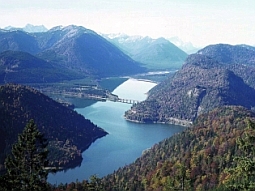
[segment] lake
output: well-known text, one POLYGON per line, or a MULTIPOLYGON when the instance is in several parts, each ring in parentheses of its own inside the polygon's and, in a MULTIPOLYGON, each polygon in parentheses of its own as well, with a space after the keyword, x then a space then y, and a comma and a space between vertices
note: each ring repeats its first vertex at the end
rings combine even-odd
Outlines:
MULTIPOLYGON (((134 162, 136 158, 140 157, 143 151, 151 147, 156 143, 179 132, 183 131, 185 127, 175 125, 155 124, 145 124, 133 123, 125 120, 123 116, 125 111, 131 107, 131 104, 107 101, 105 102, 92 102, 88 99, 88 104, 83 108, 76 108, 77 112, 85 116, 85 118, 90 119, 95 124, 102 128, 110 134, 97 140, 82 154, 83 158, 81 166, 54 174, 49 174, 48 181, 53 184, 66 183, 74 182, 77 180, 81 181, 88 178, 92 175, 96 175, 100 177, 104 176, 123 166, 134 162)), ((157 84, 151 82, 132 79, 128 79, 114 90, 113 93, 124 99, 131 99, 140 101, 145 100, 147 96, 146 93, 157 84)))

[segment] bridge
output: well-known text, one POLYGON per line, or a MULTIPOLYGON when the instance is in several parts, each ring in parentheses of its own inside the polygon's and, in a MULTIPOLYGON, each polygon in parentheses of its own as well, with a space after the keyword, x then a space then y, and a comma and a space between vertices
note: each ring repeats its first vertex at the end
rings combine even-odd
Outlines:
POLYGON ((136 104, 140 102, 140 101, 137 100, 127 99, 118 98, 116 101, 118 102, 130 104, 136 104))

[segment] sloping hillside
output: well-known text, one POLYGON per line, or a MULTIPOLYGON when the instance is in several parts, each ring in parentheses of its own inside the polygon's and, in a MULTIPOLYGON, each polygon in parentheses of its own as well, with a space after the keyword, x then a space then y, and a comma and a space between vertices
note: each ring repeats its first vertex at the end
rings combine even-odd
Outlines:
POLYGON ((255 123, 255 114, 242 107, 228 107, 218 108, 208 113, 199 116, 194 125, 183 132, 165 140, 155 145, 147 151, 133 163, 121 168, 115 172, 103 178, 102 183, 104 190, 154 190, 213 190, 217 188, 224 190, 219 188, 222 184, 224 179, 227 178, 224 170, 235 165, 232 161, 234 157, 239 155, 240 151, 236 144, 237 138, 244 136, 243 131, 247 126, 247 118, 255 123))
MULTIPOLYGON (((254 52, 249 50, 245 57, 238 53, 238 48, 237 54, 231 53, 233 58, 232 57, 233 64, 227 59, 223 63, 224 59, 217 59, 222 53, 222 51, 212 53, 208 50, 215 50, 210 46, 200 51, 196 54, 190 55, 187 59, 181 70, 176 73, 174 77, 169 78, 153 88, 150 92, 147 100, 134 106, 124 114, 128 120, 142 122, 151 122, 174 123, 184 125, 188 125, 195 120, 197 116, 205 112, 207 112, 217 107, 227 105, 239 105, 251 109, 255 107, 255 91, 254 87, 255 77, 255 68, 252 63, 254 52), (233 61, 238 59, 238 63, 233 61), (207 56, 210 52, 211 57, 207 56), (249 62, 246 58, 250 58, 249 62)), ((243 51, 243 47, 239 47, 241 51, 243 51)))
POLYGON ((67 69, 84 76, 102 77, 109 76, 117 76, 135 74, 141 72, 145 72, 146 70, 128 56, 122 52, 115 46, 93 31, 82 27, 72 25, 65 27, 55 27, 45 32, 37 33, 28 33, 18 30, 14 31, 2 30, 0 32, 0 52, 9 51, 9 50, 26 52, 39 57, 44 60, 51 63, 60 70, 67 69))
POLYGON ((66 107, 35 90, 25 86, 8 84, 0 87, 0 127, 1 137, 0 164, 2 169, 3 165, 4 159, 11 149, 11 145, 16 141, 19 133, 21 133, 26 124, 31 119, 33 118, 40 131, 44 133, 46 138, 49 140, 50 150, 50 164, 56 166, 66 167, 69 165, 78 165, 82 159, 81 152, 87 148, 96 139, 106 135, 107 133, 76 112, 66 107))
POLYGON ((1 32, 0 30, 0 52, 1 52, 9 50, 18 51, 28 52, 29 53, 34 54, 40 51, 36 39, 28 33, 25 33, 27 32, 16 30, 18 31, 6 31, 2 30, 1 32))
POLYGON ((42 83, 59 82, 65 80, 70 80, 84 77, 82 75, 63 68, 59 68, 55 66, 51 62, 47 62, 32 55, 28 53, 19 51, 7 51, 0 53, 0 83, 42 83))
POLYGON ((220 66, 220 63, 212 59, 202 55, 192 55, 187 59, 186 63, 181 70, 177 72, 173 79, 168 79, 152 89, 147 100, 134 106, 130 110, 125 113, 125 117, 130 120, 145 122, 151 122, 174 123, 186 125, 194 121, 199 114, 209 111, 219 106, 228 105, 241 105, 245 107, 250 108, 255 106, 255 90, 244 83, 242 79, 231 71, 220 66))
POLYGON ((219 62, 227 64, 232 64, 230 65, 237 64, 251 65, 255 66, 255 51, 254 47, 242 45, 234 45, 236 46, 225 44, 217 44, 215 45, 210 45, 198 51, 197 54, 201 54, 213 58, 219 62))

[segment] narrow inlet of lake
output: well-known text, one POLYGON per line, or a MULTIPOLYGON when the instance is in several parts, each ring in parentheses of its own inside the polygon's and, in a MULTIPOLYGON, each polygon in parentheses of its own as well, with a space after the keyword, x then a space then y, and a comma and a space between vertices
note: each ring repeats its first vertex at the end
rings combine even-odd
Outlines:
MULTIPOLYGON (((85 179, 88 179, 93 175, 100 177, 104 176, 123 166, 134 162, 136 158, 140 157, 143 151, 151 147, 160 141, 184 130, 185 127, 175 125, 155 124, 143 124, 133 123, 125 120, 123 116, 125 111, 131 108, 131 104, 107 101, 105 102, 97 102, 84 108, 76 108, 76 111, 92 121, 95 124, 102 128, 110 134, 97 140, 82 154, 83 158, 81 166, 54 174, 49 175, 48 180, 50 183, 55 184, 75 182, 77 180, 81 181, 85 179)), ((129 99, 141 101, 146 99, 146 93, 157 84, 151 82, 132 79, 129 79, 116 88, 113 93, 124 99, 129 99)))

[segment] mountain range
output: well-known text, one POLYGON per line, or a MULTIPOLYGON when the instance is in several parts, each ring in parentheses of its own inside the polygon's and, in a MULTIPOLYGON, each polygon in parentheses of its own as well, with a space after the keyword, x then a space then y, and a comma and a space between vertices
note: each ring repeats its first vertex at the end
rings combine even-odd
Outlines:
MULTIPOLYGON (((0 51, 5 58, 5 54, 11 54, 7 51, 19 51, 18 54, 12 54, 13 58, 16 55, 21 54, 20 52, 26 52, 34 56, 51 64, 54 68, 67 71, 67 70, 77 74, 77 78, 88 76, 100 77, 128 75, 146 71, 146 69, 140 66, 140 64, 136 62, 129 57, 112 44, 93 31, 83 27, 71 25, 66 27, 59 26, 51 29, 45 32, 35 33, 29 33, 19 30, 0 30, 0 51)), ((1 74, 5 73, 6 68, 1 63, 1 74)), ((48 74, 45 72, 41 71, 43 76, 48 74)), ((19 58, 15 59, 12 59, 19 63, 19 58)), ((62 77, 60 79, 56 79, 56 81, 61 81, 62 77)), ((32 58, 30 55, 27 59, 32 58)), ((19 75, 18 71, 15 75, 19 75)))
POLYGON ((146 122, 173 123, 184 125, 189 125, 201 114, 209 111, 217 107, 228 105, 239 105, 251 109, 255 109, 255 89, 254 85, 255 79, 255 69, 254 65, 255 51, 249 48, 242 46, 234 46, 223 44, 211 45, 188 57, 183 66, 172 78, 169 78, 153 88, 149 93, 147 100, 134 106, 128 111, 125 114, 126 119, 133 121, 146 122))
POLYGON ((46 32, 48 30, 44 25, 40 25, 36 26, 31 24, 28 24, 24 27, 20 28, 9 26, 4 28, 5 30, 9 30, 13 31, 16 30, 20 30, 30 33, 42 32, 46 32))
POLYGON ((138 62, 142 63, 146 68, 153 70, 163 70, 176 69, 180 69, 187 56, 185 52, 166 39, 162 37, 157 39, 153 39, 149 37, 135 36, 129 36, 125 34, 103 34, 102 36, 104 37, 119 48, 133 59, 138 62))
MULTIPOLYGON (((221 185, 226 177, 225 170, 232 166, 234 157, 240 156, 240 151, 236 143, 238 139, 244 135, 245 120, 255 121, 255 88, 255 48, 251 46, 222 44, 210 45, 189 56, 164 38, 152 39, 148 37, 110 36, 104 38, 93 31, 79 26, 71 25, 67 27, 58 26, 46 31, 40 31, 26 32, 20 29, 0 30, 0 83, 32 83, 57 82, 91 76, 98 78, 103 77, 127 75, 152 70, 161 69, 180 68, 177 72, 150 90, 147 100, 134 105, 124 114, 127 120, 146 123, 172 123, 189 126, 185 131, 161 142, 143 152, 142 156, 130 165, 123 167, 100 180, 100 186, 104 186, 104 190, 176 190, 185 185, 187 189, 209 190, 221 185), (162 65, 157 64, 159 60, 162 65)), ((4 169, 3 164, 6 155, 10 153, 11 147, 28 121, 32 118, 49 141, 49 158, 51 166, 58 166, 66 168, 80 164, 82 157, 81 152, 97 139, 108 134, 73 110, 68 108, 39 92, 27 86, 11 84, 0 86, 0 170, 4 169)))

